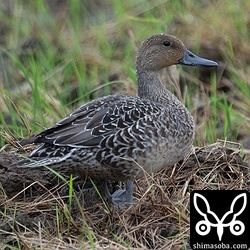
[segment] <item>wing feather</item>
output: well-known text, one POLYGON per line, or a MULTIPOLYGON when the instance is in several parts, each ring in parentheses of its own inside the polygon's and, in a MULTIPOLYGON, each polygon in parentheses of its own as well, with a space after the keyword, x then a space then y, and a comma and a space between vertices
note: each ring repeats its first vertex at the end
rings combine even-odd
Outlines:
MULTIPOLYGON (((127 128, 142 119, 147 119, 147 115, 152 115, 152 104, 150 101, 142 100, 138 98, 121 95, 109 96, 100 98, 81 106, 75 111, 60 121, 54 126, 45 130, 44 131, 29 139, 29 143, 43 143, 60 146, 83 147, 93 147, 98 146, 103 139, 108 136, 117 133, 117 131, 127 128)), ((158 110, 154 110, 156 113, 161 109, 154 107, 158 110)))
POLYGON ((60 121, 54 126, 45 130, 37 135, 29 139, 29 143, 43 143, 51 145, 77 147, 95 147, 99 145, 103 139, 115 134, 119 131, 129 128, 136 123, 147 126, 149 115, 152 120, 154 115, 157 120, 157 116, 161 112, 161 108, 148 100, 143 100, 135 97, 131 97, 122 95, 116 96, 110 96, 99 98, 80 107, 72 113, 60 121))

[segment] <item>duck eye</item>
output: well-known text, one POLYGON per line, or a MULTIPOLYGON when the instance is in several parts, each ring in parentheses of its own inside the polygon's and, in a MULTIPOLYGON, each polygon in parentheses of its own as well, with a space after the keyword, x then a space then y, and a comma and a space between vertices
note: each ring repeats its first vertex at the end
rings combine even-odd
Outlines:
POLYGON ((165 46, 170 46, 172 44, 168 41, 164 41, 163 44, 165 46))

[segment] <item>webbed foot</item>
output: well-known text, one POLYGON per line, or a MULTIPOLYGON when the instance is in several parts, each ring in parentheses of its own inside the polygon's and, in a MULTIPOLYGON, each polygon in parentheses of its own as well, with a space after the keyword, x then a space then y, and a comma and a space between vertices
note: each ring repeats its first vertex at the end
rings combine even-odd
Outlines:
POLYGON ((121 209, 127 208, 131 205, 137 201, 137 198, 133 196, 132 197, 131 201, 127 201, 127 191, 123 189, 119 189, 115 191, 112 195, 112 205, 121 209))
POLYGON ((132 179, 127 179, 126 182, 126 189, 119 189, 117 190, 111 195, 109 190, 107 181, 105 180, 103 183, 103 194, 105 198, 109 204, 118 208, 123 209, 128 207, 133 203, 137 201, 137 198, 133 196, 134 184, 134 180, 132 179))

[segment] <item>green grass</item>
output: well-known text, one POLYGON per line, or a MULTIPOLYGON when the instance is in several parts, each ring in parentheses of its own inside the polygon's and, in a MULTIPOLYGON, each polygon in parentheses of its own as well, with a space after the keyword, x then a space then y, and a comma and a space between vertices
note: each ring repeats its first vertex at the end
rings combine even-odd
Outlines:
MULTIPOLYGON (((205 42, 210 42, 210 48, 216 50, 218 57, 229 66, 223 75, 224 79, 230 82, 229 91, 225 93, 217 86, 216 77, 213 69, 210 78, 206 76, 208 103, 201 104, 207 109, 207 117, 202 114, 204 122, 197 121, 197 126, 200 130, 197 134, 196 141, 197 145, 214 142, 217 138, 222 139, 226 137, 230 140, 236 140, 246 135, 250 126, 242 121, 250 116, 247 109, 249 102, 249 84, 246 80, 249 72, 244 54, 237 54, 237 47, 247 48, 247 39, 249 35, 244 16, 247 3, 240 2, 235 8, 233 1, 227 1, 223 6, 219 3, 209 4, 204 5, 196 1, 176 1, 160 2, 140 1, 135 3, 131 0, 121 5, 119 1, 110 1, 102 8, 90 2, 85 4, 79 1, 70 1, 67 13, 63 14, 61 19, 52 15, 47 5, 42 1, 36 1, 29 4, 20 1, 15 3, 12 15, 8 15, 3 10, 0 14, 0 19, 7 32, 3 37, 1 45, 2 55, 1 62, 6 65, 3 69, 3 84, 1 88, 2 108, 0 114, 1 126, 2 130, 10 129, 17 139, 41 131, 41 129, 52 125, 79 105, 99 96, 109 94, 127 88, 126 79, 130 85, 136 85, 134 62, 137 48, 143 40, 151 34, 163 32, 172 33, 179 36, 191 46, 195 53, 199 53, 200 45, 205 42), (117 78, 125 83, 117 85, 113 91, 113 85, 103 84, 109 82, 112 74, 117 74, 117 78), (229 12, 231 21, 226 25, 223 18, 227 18, 229 12), (101 89, 93 94, 89 95, 97 87, 101 89), (28 131, 21 118, 28 124, 28 131), (199 11, 202 7, 208 10, 202 10, 202 16, 199 11), (241 19, 237 18, 241 12, 241 19), (236 70, 241 67, 240 73, 236 70), (216 43, 220 38, 221 42, 216 43)), ((195 110, 192 100, 198 97, 202 102, 199 85, 186 80, 182 76, 182 80, 185 84, 185 97, 189 110, 195 110)), ((199 78, 199 69, 190 69, 184 66, 184 70, 197 79, 199 78)), ((0 143, 4 146, 5 141, 2 137, 0 143)))
MULTIPOLYGON (((52 13, 45 1, 14 1, 10 13, 0 4, 1 35, 0 40, 0 65, 1 69, 0 90, 0 147, 14 139, 18 140, 26 137, 54 124, 78 106, 94 98, 118 92, 133 94, 136 87, 135 60, 137 49, 143 40, 154 33, 171 33, 181 38, 188 48, 197 54, 203 53, 207 57, 221 62, 218 70, 211 69, 204 71, 197 68, 179 67, 181 79, 181 99, 193 114, 197 125, 195 144, 202 145, 216 142, 217 138, 237 141, 249 135, 250 131, 250 70, 249 63, 250 52, 249 42, 250 36, 249 21, 250 1, 200 1, 192 0, 188 1, 176 0, 163 1, 135 0, 122 1, 110 0, 97 4, 93 1, 70 0, 66 9, 62 8, 58 14, 52 13)), ((60 235, 62 221, 67 223, 67 232, 71 232, 71 205, 74 199, 72 178, 69 180, 69 207, 64 210, 58 205, 55 211, 58 238, 60 235)), ((95 249, 95 236, 82 219, 91 248, 95 249)), ((9 246, 12 249, 21 249, 22 241, 17 248, 9 246)), ((118 239, 123 245, 128 246, 122 239, 118 239)))

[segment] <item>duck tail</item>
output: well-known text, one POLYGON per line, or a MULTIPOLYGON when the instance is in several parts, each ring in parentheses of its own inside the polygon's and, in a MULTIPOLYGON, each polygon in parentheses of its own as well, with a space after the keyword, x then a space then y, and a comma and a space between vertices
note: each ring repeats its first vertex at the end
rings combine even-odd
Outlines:
POLYGON ((35 169, 44 167, 59 163, 62 161, 60 157, 45 158, 41 157, 31 157, 19 161, 9 166, 9 168, 13 168, 26 169, 33 168, 35 169))
POLYGON ((76 148, 71 149, 66 152, 64 152, 65 150, 61 148, 59 148, 54 152, 49 152, 51 151, 47 148, 44 149, 46 150, 40 150, 43 148, 41 147, 32 152, 30 156, 11 165, 9 166, 11 167, 27 169, 28 168, 39 168, 54 165, 59 165, 66 160, 71 157, 76 148), (60 155, 59 152, 57 152, 61 150, 63 150, 63 151, 60 155), (54 156, 50 155, 54 153, 54 156), (46 149, 49 151, 47 153, 46 149))

